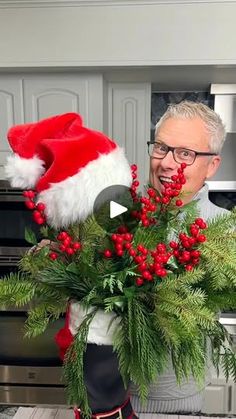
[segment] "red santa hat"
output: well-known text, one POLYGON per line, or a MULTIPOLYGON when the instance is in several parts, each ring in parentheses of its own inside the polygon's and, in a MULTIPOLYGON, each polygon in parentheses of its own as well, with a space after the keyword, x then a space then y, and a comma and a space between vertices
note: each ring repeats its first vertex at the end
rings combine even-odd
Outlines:
POLYGON ((48 118, 35 123, 13 126, 8 132, 8 140, 14 154, 9 156, 5 168, 6 176, 13 187, 25 189, 34 188, 37 193, 37 201, 43 202, 46 206, 45 213, 49 224, 56 228, 66 227, 73 222, 84 220, 93 210, 94 201, 99 193, 105 188, 116 184, 130 186, 132 182, 131 171, 123 150, 113 141, 102 133, 83 127, 81 116, 75 113, 67 113, 48 118))

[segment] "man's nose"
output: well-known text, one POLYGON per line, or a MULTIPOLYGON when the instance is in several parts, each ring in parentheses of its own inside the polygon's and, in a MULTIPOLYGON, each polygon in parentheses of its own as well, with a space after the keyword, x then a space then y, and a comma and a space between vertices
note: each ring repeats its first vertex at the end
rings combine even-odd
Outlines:
POLYGON ((175 161, 173 153, 171 150, 169 150, 164 158, 162 159, 161 164, 163 168, 172 168, 170 169, 177 167, 175 166, 179 164, 175 161))

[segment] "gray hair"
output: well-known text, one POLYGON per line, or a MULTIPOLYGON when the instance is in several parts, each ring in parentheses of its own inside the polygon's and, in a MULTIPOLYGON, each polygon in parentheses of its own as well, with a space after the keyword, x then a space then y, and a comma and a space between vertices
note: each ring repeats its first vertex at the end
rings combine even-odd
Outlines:
POLYGON ((155 132, 155 137, 160 127, 163 122, 169 118, 175 118, 190 119, 196 117, 200 117, 204 123, 207 131, 210 135, 209 142, 210 151, 219 154, 223 146, 226 136, 226 132, 225 127, 219 115, 214 111, 204 104, 199 102, 185 101, 181 102, 177 104, 170 104, 165 112, 156 125, 155 132))

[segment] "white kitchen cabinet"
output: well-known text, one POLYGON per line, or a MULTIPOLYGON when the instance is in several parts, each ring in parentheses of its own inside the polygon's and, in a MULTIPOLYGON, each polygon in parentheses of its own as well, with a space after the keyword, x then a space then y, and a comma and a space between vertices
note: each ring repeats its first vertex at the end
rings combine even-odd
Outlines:
POLYGON ((23 99, 22 80, 13 76, 6 76, 4 77, 0 77, 0 179, 4 178, 4 173, 3 166, 5 162, 6 157, 9 152, 10 148, 6 136, 6 134, 10 126, 14 124, 19 124, 24 122, 23 99))
POLYGON ((84 74, 75 74, 65 73, 63 74, 36 74, 25 77, 23 81, 24 93, 24 99, 23 103, 25 116, 25 121, 35 121, 53 115, 69 112, 77 112, 81 114, 85 125, 91 128, 103 131, 103 80, 102 75, 84 74))
POLYGON ((217 383, 208 385, 205 390, 205 395, 204 406, 201 412, 208 414, 224 414, 231 415, 229 414, 236 415, 236 386, 234 382, 230 381, 228 383, 219 381, 217 383))
POLYGON ((224 414, 228 413, 228 387, 226 384, 222 384, 218 383, 219 384, 211 384, 206 387, 205 392, 204 402, 204 406, 202 410, 203 413, 212 414, 224 414))
POLYGON ((149 159, 147 151, 147 141, 150 140, 151 97, 151 83, 110 83, 108 87, 108 135, 118 142, 126 151, 130 164, 135 163, 138 167, 138 177, 141 186, 147 183, 148 175, 149 159))
POLYGON ((85 125, 96 130, 103 131, 103 79, 101 74, 82 74, 66 73, 60 74, 48 73, 43 74, 0 76, 0 179, 4 179, 4 173, 3 166, 10 149, 6 136, 9 127, 16 124, 31 122, 57 114, 69 112, 77 112, 81 114, 85 125))
POLYGON ((218 377, 214 368, 212 366, 211 373, 211 383, 206 387, 205 391, 204 404, 202 412, 208 414, 225 414, 229 415, 231 414, 236 415, 236 383, 233 382, 232 377, 227 383, 223 373, 220 369, 219 376, 218 377))

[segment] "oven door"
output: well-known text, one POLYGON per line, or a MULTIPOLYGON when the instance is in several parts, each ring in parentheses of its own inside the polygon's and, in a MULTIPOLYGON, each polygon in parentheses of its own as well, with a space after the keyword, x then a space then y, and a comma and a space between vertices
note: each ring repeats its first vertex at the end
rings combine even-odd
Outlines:
MULTIPOLYGON (((24 324, 27 317, 27 307, 19 308, 12 307, 5 310, 1 307, 0 312, 0 404, 30 405, 41 404, 45 404, 66 405, 66 399, 64 385, 62 379, 62 363, 58 355, 59 351, 55 342, 54 337, 60 328, 64 326, 64 317, 59 318, 58 320, 50 324, 44 333, 34 338, 29 339, 24 336, 25 331, 24 324)), ((27 248, 0 247, 0 277, 17 270, 17 264, 22 254, 27 248)))
POLYGON ((46 332, 38 337, 29 339, 24 337, 24 323, 26 319, 26 313, 22 311, 0 311, 0 334, 1 338, 0 353, 0 404, 29 405, 41 404, 60 405, 66 405, 66 396, 62 376, 62 366, 61 361, 58 356, 58 351, 54 339, 55 334, 64 324, 64 318, 60 319, 47 328, 46 332))

